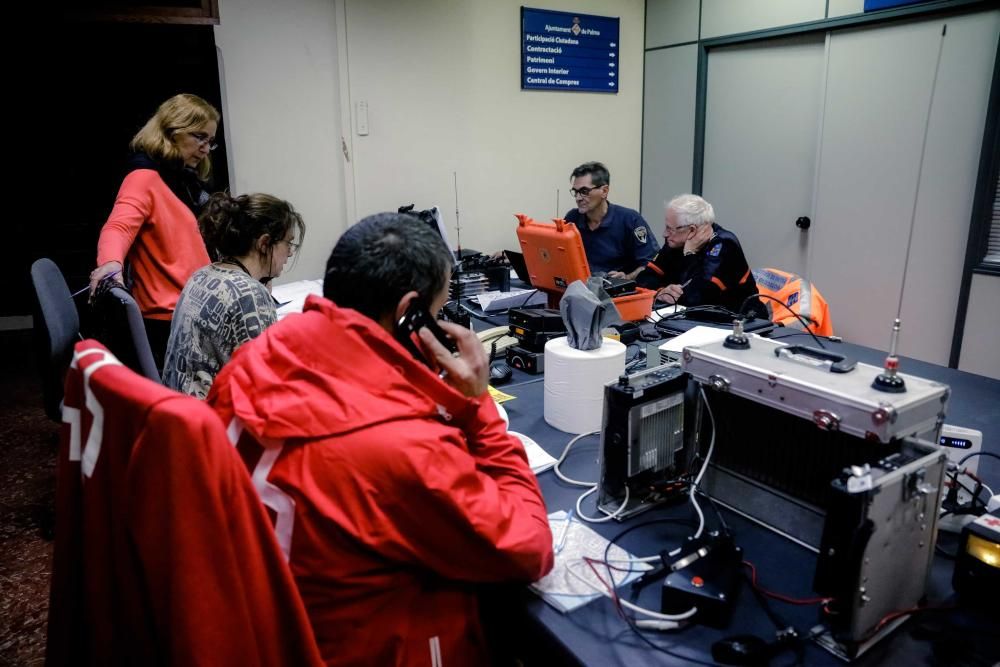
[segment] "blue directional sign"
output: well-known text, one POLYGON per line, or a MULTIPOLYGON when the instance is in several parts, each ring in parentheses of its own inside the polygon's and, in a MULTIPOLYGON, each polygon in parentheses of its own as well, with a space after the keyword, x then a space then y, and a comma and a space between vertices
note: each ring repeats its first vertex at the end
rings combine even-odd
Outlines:
POLYGON ((620 18, 607 17, 522 7, 521 89, 538 89, 617 93, 620 87, 619 46, 620 18))

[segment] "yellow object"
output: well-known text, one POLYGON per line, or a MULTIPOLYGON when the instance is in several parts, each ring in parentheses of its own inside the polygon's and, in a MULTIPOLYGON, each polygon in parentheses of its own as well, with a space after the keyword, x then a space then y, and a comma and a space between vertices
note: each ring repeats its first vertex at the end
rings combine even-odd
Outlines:
POLYGON ((489 393, 493 400, 499 404, 516 398, 515 396, 507 394, 498 390, 492 386, 488 386, 489 393))
POLYGON ((966 548, 967 553, 978 560, 991 566, 996 568, 1000 568, 1000 543, 992 542, 972 534, 970 534, 967 541, 966 548))

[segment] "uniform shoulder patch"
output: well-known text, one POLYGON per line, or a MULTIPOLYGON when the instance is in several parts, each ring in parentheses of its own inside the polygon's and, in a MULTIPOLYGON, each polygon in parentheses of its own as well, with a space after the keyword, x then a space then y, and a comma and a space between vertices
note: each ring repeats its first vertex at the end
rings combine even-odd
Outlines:
POLYGON ((787 300, 786 305, 790 307, 794 305, 799 299, 800 292, 796 291, 788 296, 787 300))
POLYGON ((634 234, 637 241, 641 244, 645 244, 647 241, 647 228, 643 225, 639 225, 634 230, 634 234))
POLYGON ((715 257, 719 256, 722 248, 722 243, 718 242, 709 250, 708 255, 715 257))

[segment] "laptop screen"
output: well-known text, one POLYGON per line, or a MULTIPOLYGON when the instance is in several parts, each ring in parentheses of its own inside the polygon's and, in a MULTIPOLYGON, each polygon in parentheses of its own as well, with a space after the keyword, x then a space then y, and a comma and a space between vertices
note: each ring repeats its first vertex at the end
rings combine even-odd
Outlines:
POLYGON ((529 272, 522 253, 517 251, 505 250, 504 254, 517 275, 518 279, 527 284, 531 284, 529 272))

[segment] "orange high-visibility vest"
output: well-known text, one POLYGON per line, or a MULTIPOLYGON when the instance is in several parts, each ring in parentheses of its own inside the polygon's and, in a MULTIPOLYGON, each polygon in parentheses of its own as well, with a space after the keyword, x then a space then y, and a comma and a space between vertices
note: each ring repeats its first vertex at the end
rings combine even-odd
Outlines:
POLYGON ((802 322, 794 315, 797 314, 808 323, 808 329, 816 334, 827 336, 833 335, 833 329, 827 302, 812 283, 798 275, 773 268, 753 269, 753 276, 772 321, 787 327, 803 329, 802 322), (774 299, 779 300, 785 307, 776 303, 774 299))

